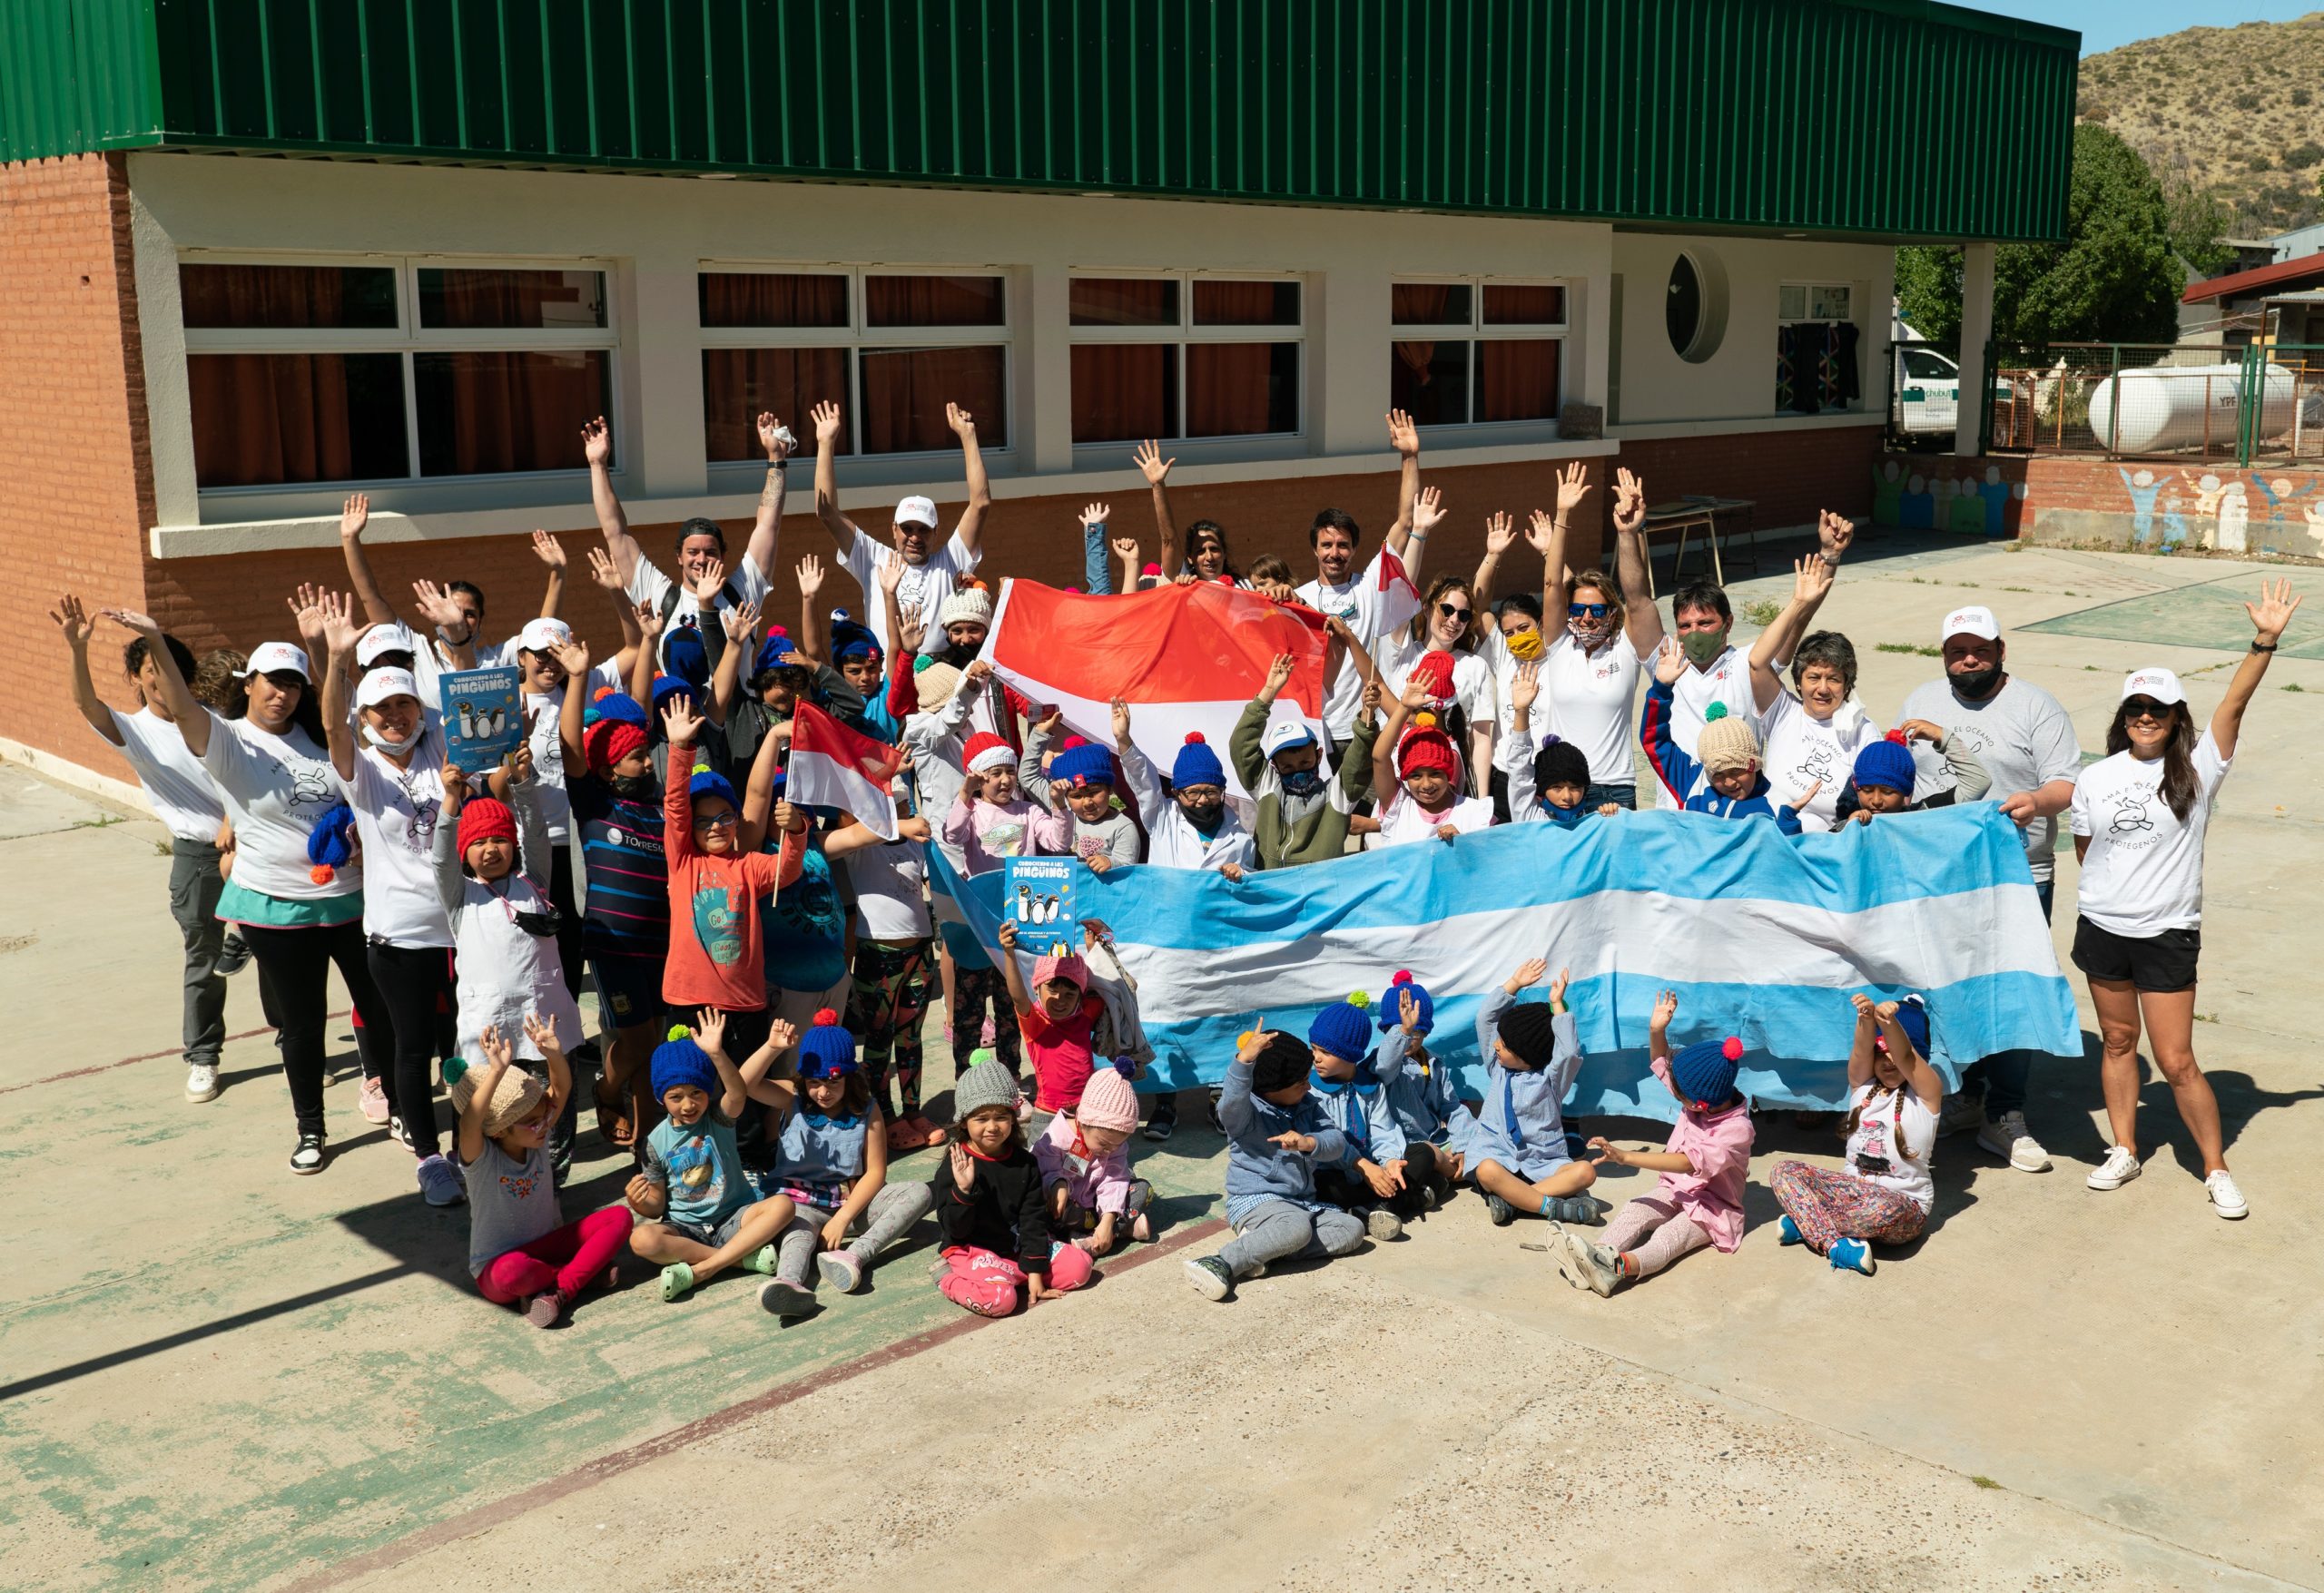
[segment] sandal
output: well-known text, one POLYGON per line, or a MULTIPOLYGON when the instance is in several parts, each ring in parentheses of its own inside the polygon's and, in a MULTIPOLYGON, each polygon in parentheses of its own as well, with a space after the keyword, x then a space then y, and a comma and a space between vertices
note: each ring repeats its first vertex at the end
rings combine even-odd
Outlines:
POLYGON ((631 1087, 626 1081, 615 1081, 601 1077, 595 1092, 594 1105, 597 1132, 607 1146, 616 1148, 631 1148, 635 1144, 635 1124, 630 1106, 631 1087))

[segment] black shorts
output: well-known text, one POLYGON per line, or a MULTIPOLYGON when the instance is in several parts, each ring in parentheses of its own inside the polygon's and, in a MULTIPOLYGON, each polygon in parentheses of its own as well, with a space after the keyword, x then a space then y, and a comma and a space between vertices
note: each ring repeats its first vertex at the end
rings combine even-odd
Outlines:
POLYGON ((600 1004, 601 1021, 614 1028, 628 1028, 648 1023, 658 1024, 665 1011, 661 987, 662 965, 649 959, 600 954, 588 959, 600 1004))
POLYGON ((2086 918, 2078 918, 2072 952, 2073 962, 2093 979, 2132 983, 2140 991, 2163 994, 2194 988, 2201 939, 2199 928, 2170 929, 2152 937, 2135 938, 2118 935, 2095 925, 2086 918))

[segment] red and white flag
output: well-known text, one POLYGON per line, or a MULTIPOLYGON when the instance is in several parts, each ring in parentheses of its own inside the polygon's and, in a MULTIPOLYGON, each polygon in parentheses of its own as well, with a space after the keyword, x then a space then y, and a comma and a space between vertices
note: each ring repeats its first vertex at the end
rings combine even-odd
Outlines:
POLYGON ((855 732, 803 699, 795 705, 785 792, 793 804, 832 807, 845 811, 886 840, 897 839, 897 817, 891 782, 901 766, 901 750, 855 732))
POLYGON ((1068 724, 1088 740, 1111 746, 1111 702, 1118 696, 1130 707, 1132 741, 1166 779, 1188 733, 1200 731, 1227 769, 1229 792, 1247 795, 1234 772, 1228 745, 1231 732, 1247 704, 1262 690, 1275 657, 1287 654, 1295 660, 1292 678, 1273 706, 1269 718, 1300 722, 1320 734, 1327 636, 1322 615, 1304 606, 1277 604, 1256 593, 1212 583, 1167 585, 1118 597, 1071 594, 1019 578, 1003 582, 983 654, 999 675, 1036 703, 1059 708, 1068 724))

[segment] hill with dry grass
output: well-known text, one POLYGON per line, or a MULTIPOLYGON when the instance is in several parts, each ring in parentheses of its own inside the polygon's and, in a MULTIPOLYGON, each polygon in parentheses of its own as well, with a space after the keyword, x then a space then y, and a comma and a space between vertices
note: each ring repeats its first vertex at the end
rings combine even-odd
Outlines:
POLYGON ((2307 224, 2324 215, 2324 11, 2290 22, 2196 28, 2139 41, 2082 62, 2078 111, 2083 119, 2102 123, 2143 155, 2169 192, 2185 186, 2214 195, 2232 217, 2230 231, 2242 236, 2261 235, 2307 224))

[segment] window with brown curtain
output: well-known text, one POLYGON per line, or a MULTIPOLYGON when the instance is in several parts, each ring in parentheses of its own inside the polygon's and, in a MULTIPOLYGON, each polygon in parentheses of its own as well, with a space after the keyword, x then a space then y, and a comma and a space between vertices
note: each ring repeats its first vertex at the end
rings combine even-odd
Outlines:
POLYGON ((404 410, 402 359, 398 354, 189 354, 187 367, 198 487, 212 487, 399 478, 410 475, 404 410))
POLYGON ((1562 327, 1565 314, 1564 289, 1555 284, 1446 281, 1392 283, 1392 323, 1400 328, 1429 329, 1433 337, 1404 336, 1392 340, 1390 353, 1391 401, 1422 427, 1556 419, 1560 405, 1560 339, 1484 336, 1485 328, 1562 327))
POLYGON ((1175 344, 1074 344, 1070 359, 1072 438, 1075 444, 1125 441, 1177 436, 1178 346, 1175 344))
POLYGON ((1392 321, 1397 325, 1451 326, 1469 327, 1472 323, 1470 285, 1463 283, 1428 283, 1397 282, 1392 284, 1392 321))
POLYGON ((1069 287, 1069 320, 1071 325, 1177 328, 1180 325, 1179 282, 1170 279, 1073 278, 1069 287))
POLYGON ((1301 324, 1300 284, 1295 281, 1245 281, 1197 279, 1193 283, 1193 324, 1196 326, 1296 326, 1301 324))
POLYGON ((583 468, 580 432, 583 424, 609 408, 608 360, 604 350, 502 352, 460 350, 417 353, 413 359, 422 475, 429 477, 583 468))
POLYGON ((187 262, 181 264, 182 325, 191 329, 393 329, 399 324, 394 269, 390 268, 187 262))
POLYGON ((998 276, 897 276, 867 274, 863 280, 865 326, 880 328, 927 328, 1001 326, 1006 324, 1004 280, 998 276))
POLYGON ((592 270, 561 270, 423 268, 418 271, 419 326, 431 329, 576 329, 602 328, 606 324, 603 273, 592 270))
POLYGON ((704 271, 699 277, 700 325, 705 328, 813 328, 844 329, 850 326, 847 277, 843 275, 704 271))
POLYGON ((946 403, 956 403, 974 416, 980 447, 1007 448, 1006 349, 996 346, 873 349, 859 350, 862 397, 861 452, 877 454, 958 449, 958 440, 945 421, 946 403))
POLYGON ((1186 346, 1186 414, 1184 434, 1188 438, 1218 437, 1295 432, 1298 428, 1298 343, 1190 343, 1186 346))
POLYGON ((1509 284, 1487 283, 1482 288, 1482 325, 1559 325, 1564 321, 1564 289, 1555 285, 1509 284))
POLYGON ((1094 329, 1078 334, 1071 347, 1071 433, 1076 445, 1157 439, 1291 434, 1300 429, 1301 284, 1295 280, 1236 280, 1174 276, 1149 278, 1074 277, 1070 285, 1071 325, 1094 329), (1292 333, 1235 339, 1209 329, 1292 328, 1292 333))
POLYGON ((707 452, 710 461, 763 460, 764 452, 756 437, 756 416, 770 412, 788 425, 812 452, 812 430, 805 418, 816 404, 827 400, 842 405, 842 419, 838 446, 841 454, 853 452, 853 423, 849 367, 851 349, 832 348, 795 349, 706 349, 702 355, 707 452))
POLYGON ((1560 408, 1560 341, 1556 339, 1487 339, 1477 342, 1477 419, 1483 422, 1555 419, 1560 408))
POLYGON ((1399 339, 1392 345, 1391 407, 1409 413, 1417 426, 1466 424, 1470 418, 1469 389, 1472 344, 1466 340, 1414 341, 1399 339))

